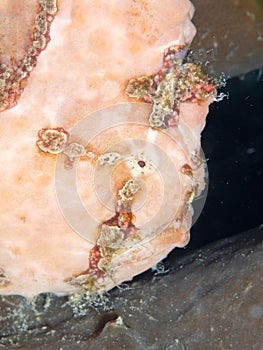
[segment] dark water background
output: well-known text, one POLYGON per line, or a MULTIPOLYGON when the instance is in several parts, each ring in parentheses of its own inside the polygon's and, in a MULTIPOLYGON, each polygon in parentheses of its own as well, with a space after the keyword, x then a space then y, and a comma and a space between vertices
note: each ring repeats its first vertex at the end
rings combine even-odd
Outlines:
POLYGON ((223 91, 229 94, 229 98, 221 102, 212 104, 205 129, 202 138, 202 146, 205 154, 208 159, 209 183, 208 196, 202 213, 192 229, 191 238, 188 248, 195 248, 216 240, 239 233, 263 224, 263 120, 263 69, 248 73, 244 76, 230 79, 223 91))

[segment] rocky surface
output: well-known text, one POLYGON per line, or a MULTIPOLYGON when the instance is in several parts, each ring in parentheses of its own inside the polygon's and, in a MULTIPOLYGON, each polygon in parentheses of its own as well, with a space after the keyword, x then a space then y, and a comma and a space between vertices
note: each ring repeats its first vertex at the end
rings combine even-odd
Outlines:
POLYGON ((218 1, 196 0, 192 0, 195 7, 195 13, 193 21, 198 30, 197 34, 191 46, 192 49, 199 49, 212 50, 208 56, 214 72, 225 72, 228 76, 233 76, 244 73, 262 66, 263 58, 263 5, 262 1, 254 0, 222 0, 218 1))
POLYGON ((262 241, 263 227, 236 236, 219 241, 191 253, 181 251, 179 256, 171 256, 154 272, 148 272, 136 278, 133 282, 112 291, 108 295, 91 299, 85 298, 60 298, 51 294, 41 294, 31 302, 19 296, 3 296, 0 303, 1 313, 0 327, 1 331, 0 349, 76 349, 155 349, 196 350, 225 349, 260 350, 263 338, 262 331, 263 308, 262 301, 262 278, 263 256, 262 241))

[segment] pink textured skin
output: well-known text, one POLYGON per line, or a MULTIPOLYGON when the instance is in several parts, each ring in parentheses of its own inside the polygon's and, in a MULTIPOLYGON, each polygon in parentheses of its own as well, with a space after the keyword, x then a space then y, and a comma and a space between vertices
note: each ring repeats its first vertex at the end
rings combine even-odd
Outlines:
MULTIPOLYGON (((56 156, 41 153, 36 146, 37 132, 43 128, 60 126, 68 130, 91 113, 105 107, 130 100, 124 93, 124 88, 131 77, 157 72, 161 66, 164 49, 172 44, 189 44, 195 34, 195 28, 191 22, 193 7, 188 0, 143 1, 121 0, 112 2, 106 1, 65 0, 59 2, 59 10, 51 27, 51 41, 46 49, 39 57, 37 66, 32 73, 24 92, 15 107, 1 113, 0 148, 1 171, 0 184, 1 195, 0 202, 0 266, 11 282, 0 290, 2 294, 21 294, 30 298, 41 292, 52 292, 64 294, 77 289, 63 280, 87 269, 89 252, 93 244, 76 234, 66 222, 58 206, 55 188, 55 174, 56 156)), ((183 246, 189 241, 189 231, 181 232, 177 230, 155 238, 143 246, 132 249, 116 259, 116 265, 120 264, 113 282, 110 278, 105 281, 107 289, 118 283, 126 280, 155 264, 164 257, 176 246, 183 246)), ((208 110, 209 101, 201 105, 185 103, 181 105, 180 117, 189 123, 198 139, 208 110)), ((103 222, 108 216, 98 207, 96 214, 103 222)), ((83 196, 92 199, 95 193, 87 193, 84 186, 83 196)), ((113 137, 109 133, 109 141, 113 137)))

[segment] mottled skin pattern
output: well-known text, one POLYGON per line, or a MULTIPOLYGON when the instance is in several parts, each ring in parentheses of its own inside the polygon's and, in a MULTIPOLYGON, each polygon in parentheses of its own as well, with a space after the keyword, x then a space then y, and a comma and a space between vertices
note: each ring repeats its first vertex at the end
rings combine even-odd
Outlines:
POLYGON ((17 100, 23 91, 31 72, 36 66, 38 57, 48 44, 50 40, 50 26, 57 12, 57 0, 48 1, 50 0, 39 0, 39 3, 32 30, 32 41, 31 46, 27 49, 26 53, 22 59, 18 61, 14 60, 15 62, 11 65, 0 61, 0 112, 13 107, 17 104, 17 100))
MULTIPOLYGON (((145 270, 163 258, 175 246, 183 246, 188 242, 191 217, 191 205, 186 204, 188 191, 193 192, 193 183, 203 177, 203 169, 194 170, 194 180, 179 170, 185 163, 193 167, 191 155, 199 146, 200 133, 212 98, 200 103, 180 102, 178 126, 165 129, 152 130, 147 120, 151 105, 143 103, 128 103, 126 108, 121 102, 133 101, 124 92, 128 82, 133 77, 150 76, 161 70, 164 50, 170 47, 184 47, 190 43, 196 31, 191 21, 193 7, 189 1, 169 0, 151 2, 126 0, 119 2, 117 8, 110 2, 70 0, 62 1, 54 8, 54 2, 39 3, 51 17, 56 13, 50 32, 51 40, 38 57, 37 64, 31 72, 27 85, 16 106, 1 112, 2 127, 0 131, 2 172, 0 179, 1 199, 1 225, 0 264, 2 278, 11 282, 1 289, 4 294, 19 293, 31 297, 40 292, 47 291, 65 294, 78 288, 64 281, 88 269, 89 265, 89 252, 97 244, 97 229, 115 214, 99 202, 93 189, 93 170, 101 156, 109 152, 108 147, 124 140, 139 137, 150 145, 159 145, 171 161, 171 167, 163 163, 163 156, 156 156, 156 149, 148 160, 135 154, 131 166, 125 163, 114 173, 111 184, 102 179, 99 185, 105 191, 112 186, 115 197, 125 183, 135 176, 141 176, 140 180, 149 190, 144 203, 132 219, 124 210, 118 217, 118 224, 125 232, 121 254, 113 254, 110 266, 104 261, 104 267, 110 270, 106 281, 98 281, 107 289, 145 270), (55 172, 60 161, 70 174, 78 163, 78 189, 85 207, 96 219, 94 225, 85 227, 87 239, 76 233, 64 218, 57 201, 55 172), (158 169, 163 166, 164 175, 174 167, 179 181, 170 185, 176 192, 166 191, 166 196, 174 196, 164 213, 174 214, 173 202, 179 206, 178 220, 163 233, 155 234, 155 227, 162 227, 162 215, 153 216, 160 208, 162 201, 162 182, 158 172, 146 174, 150 159, 157 161, 158 169), (106 118, 94 124, 95 129, 116 118, 128 126, 118 132, 108 124, 105 133, 98 134, 91 147, 85 134, 80 140, 70 129, 99 111, 105 107, 106 118), (153 234, 148 241, 141 244, 139 234, 130 235, 125 231, 132 222, 136 227, 152 217, 156 218, 156 222, 148 231, 153 234), (59 128, 71 134, 61 150, 55 139, 46 136, 59 128), (163 135, 164 130, 176 131, 176 142, 163 135), (143 119, 144 128, 132 124, 136 115, 143 119), (117 107, 114 114, 107 118, 111 106, 117 107), (57 155, 46 151, 49 146, 56 151, 57 155), (117 266, 119 271, 112 276, 112 269, 117 266), (138 161, 142 161, 147 164, 142 168, 138 161), (127 172, 134 167, 135 175, 127 172), (194 146, 193 134, 198 142, 194 146)), ((163 78, 156 86, 155 97, 163 100, 164 94, 160 89, 169 83, 163 78)), ((74 210, 76 206, 70 197, 61 203, 82 222, 74 210)), ((42 16, 38 16, 36 30, 46 31, 47 27, 42 16)), ((70 189, 65 182, 60 191, 66 195, 70 189)), ((31 45, 38 36, 40 48, 42 36, 33 35, 31 45)), ((180 60, 186 48, 178 53, 180 60)), ((175 179, 172 175, 167 177, 167 182, 175 179)), ((169 70, 164 78, 172 77, 169 70)), ((117 229, 115 238, 121 239, 117 229)), ((144 153, 149 149, 143 146, 144 153)), ((102 259, 98 263, 102 268, 102 259)), ((93 128, 87 127, 87 132, 93 128)))

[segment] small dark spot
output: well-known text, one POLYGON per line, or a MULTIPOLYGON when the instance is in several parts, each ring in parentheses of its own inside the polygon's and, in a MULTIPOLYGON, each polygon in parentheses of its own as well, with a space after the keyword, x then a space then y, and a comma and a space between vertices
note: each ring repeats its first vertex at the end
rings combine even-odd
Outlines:
POLYGON ((146 165, 144 161, 140 160, 139 162, 138 160, 138 165, 142 168, 146 166, 144 165, 146 165))

